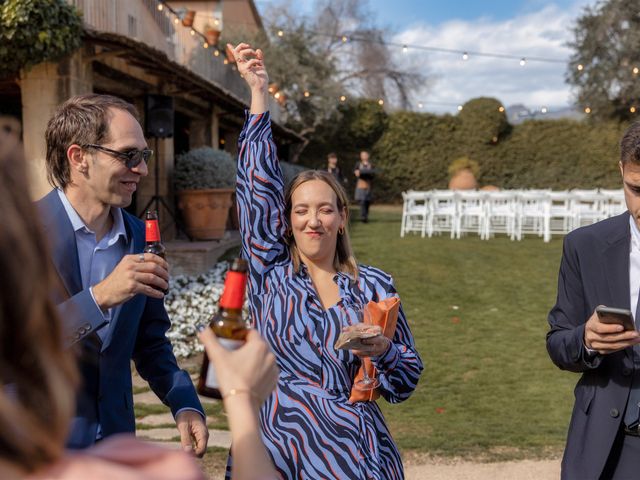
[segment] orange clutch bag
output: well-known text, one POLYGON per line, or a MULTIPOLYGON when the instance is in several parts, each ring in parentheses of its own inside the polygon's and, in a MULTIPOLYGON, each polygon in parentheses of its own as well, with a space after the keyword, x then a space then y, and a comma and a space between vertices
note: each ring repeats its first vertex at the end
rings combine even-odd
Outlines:
MULTIPOLYGON (((370 301, 365 307, 370 313, 372 324, 379 325, 382 329, 383 333, 387 338, 392 339, 395 333, 396 326, 400 303, 399 297, 391 297, 379 302, 370 301)), ((362 391, 358 390, 353 386, 349 400, 351 402, 376 401, 380 395, 378 389, 367 391, 362 391)), ((372 379, 375 375, 375 368, 369 358, 363 358, 363 363, 355 377, 354 384, 363 378, 363 369, 367 367, 367 372, 372 379)))

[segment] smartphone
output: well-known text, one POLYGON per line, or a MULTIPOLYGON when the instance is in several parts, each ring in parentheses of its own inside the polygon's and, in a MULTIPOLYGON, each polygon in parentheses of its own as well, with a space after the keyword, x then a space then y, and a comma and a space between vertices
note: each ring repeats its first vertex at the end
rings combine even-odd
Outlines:
POLYGON ((609 324, 619 324, 623 326, 625 330, 635 330, 636 328, 631 311, 627 309, 623 309, 603 306, 597 306, 596 312, 600 321, 609 324))

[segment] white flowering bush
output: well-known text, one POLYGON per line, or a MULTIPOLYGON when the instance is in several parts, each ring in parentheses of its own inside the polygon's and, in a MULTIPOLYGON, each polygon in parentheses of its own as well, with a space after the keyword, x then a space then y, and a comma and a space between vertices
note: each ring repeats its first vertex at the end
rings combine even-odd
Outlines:
MULTIPOLYGON (((179 275, 170 279, 169 292, 165 297, 165 307, 173 324, 167 334, 173 345, 175 355, 179 358, 185 358, 204 350, 196 335, 196 324, 202 324, 207 325, 218 308, 218 303, 223 290, 225 273, 230 265, 226 262, 219 262, 211 270, 204 274, 192 276, 179 275)), ((247 311, 247 305, 245 301, 245 319, 247 311)))

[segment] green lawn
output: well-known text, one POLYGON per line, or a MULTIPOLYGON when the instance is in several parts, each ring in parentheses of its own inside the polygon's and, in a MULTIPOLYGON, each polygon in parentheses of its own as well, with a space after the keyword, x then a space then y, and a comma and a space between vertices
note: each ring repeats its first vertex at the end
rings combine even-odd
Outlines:
POLYGON ((572 390, 578 376, 557 369, 550 361, 545 348, 546 316, 554 302, 562 241, 556 238, 547 244, 535 236, 515 243, 502 236, 483 242, 474 234, 457 241, 445 236, 422 238, 417 234, 399 238, 401 209, 382 207, 373 210, 369 224, 352 223, 351 230, 353 245, 359 262, 379 267, 393 276, 425 367, 419 386, 411 398, 398 406, 379 400, 400 450, 450 456, 470 456, 490 460, 557 455, 562 449, 573 401, 572 390))

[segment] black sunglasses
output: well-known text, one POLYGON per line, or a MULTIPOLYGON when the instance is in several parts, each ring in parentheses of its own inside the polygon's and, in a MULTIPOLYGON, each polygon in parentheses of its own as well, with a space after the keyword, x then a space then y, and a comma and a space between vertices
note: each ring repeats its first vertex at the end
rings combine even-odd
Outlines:
POLYGON ((153 150, 148 149, 138 150, 135 149, 125 152, 116 151, 100 145, 94 144, 87 144, 82 146, 82 148, 92 148, 108 154, 124 162, 125 166, 129 169, 133 169, 143 161, 147 163, 150 158, 153 154, 153 150))

